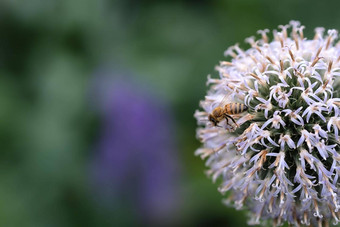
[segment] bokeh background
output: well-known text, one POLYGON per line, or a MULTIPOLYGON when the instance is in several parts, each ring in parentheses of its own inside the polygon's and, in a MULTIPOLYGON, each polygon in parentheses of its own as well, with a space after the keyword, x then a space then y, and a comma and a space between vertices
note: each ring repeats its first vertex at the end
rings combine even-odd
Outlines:
POLYGON ((193 0, 1 0, 0 9, 0 226, 217 226, 246 226, 246 214, 224 206, 216 186, 204 175, 205 163, 193 154, 200 145, 195 136, 196 124, 193 114, 206 91, 205 81, 208 74, 216 75, 214 68, 223 57, 224 49, 238 42, 242 45, 245 38, 256 34, 257 30, 267 28, 272 29, 293 19, 301 21, 306 27, 305 35, 312 38, 314 26, 340 29, 339 1, 311 1, 307 0, 275 2, 271 0, 235 0, 229 1, 193 0))

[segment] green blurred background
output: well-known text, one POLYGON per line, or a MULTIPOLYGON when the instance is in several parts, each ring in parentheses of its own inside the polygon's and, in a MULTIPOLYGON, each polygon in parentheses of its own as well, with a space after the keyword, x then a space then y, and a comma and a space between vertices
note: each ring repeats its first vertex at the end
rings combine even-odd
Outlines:
POLYGON ((250 0, 217 1, 201 0, 97 0, 1 0, 0 5, 0 139, 1 143, 0 162, 0 226, 186 226, 246 226, 246 214, 224 206, 216 186, 204 175, 205 163, 193 154, 200 145, 195 137, 196 123, 192 115, 207 90, 205 83, 207 74, 216 75, 213 68, 223 57, 224 49, 238 42, 242 44, 245 38, 256 34, 257 30, 266 28, 273 29, 292 20, 299 20, 306 26, 305 35, 311 39, 315 26, 340 29, 339 1, 287 1, 275 2, 271 0, 254 1, 250 0), (117 119, 124 124, 117 126, 117 119), (139 115, 130 122, 130 118, 139 115))

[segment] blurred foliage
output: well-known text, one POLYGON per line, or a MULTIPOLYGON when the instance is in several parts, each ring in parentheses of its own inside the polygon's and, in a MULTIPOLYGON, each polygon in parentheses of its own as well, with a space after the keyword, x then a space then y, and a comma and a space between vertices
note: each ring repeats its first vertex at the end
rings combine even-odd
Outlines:
POLYGON ((257 30, 265 28, 275 29, 280 24, 287 24, 291 19, 300 20, 306 27, 306 35, 311 37, 315 26, 340 29, 340 18, 336 17, 339 1, 285 1, 278 3, 268 0, 255 1, 249 0, 232 1, 184 0, 169 1, 143 0, 97 0, 29 0, 2 0, 0 5, 0 139, 2 146, 0 157, 0 226, 89 226, 138 225, 138 218, 133 216, 132 207, 113 208, 104 206, 96 201, 90 178, 90 165, 95 153, 95 147, 101 127, 101 120, 91 102, 91 84, 96 71, 102 68, 106 68, 118 74, 122 72, 133 75, 137 82, 161 101, 171 106, 175 117, 176 138, 179 145, 178 155, 181 167, 181 205, 178 209, 177 223, 187 226, 246 226, 245 214, 226 207, 221 202, 222 196, 217 192, 216 187, 203 173, 204 167, 203 162, 192 154, 199 145, 195 138, 196 123, 192 115, 206 92, 205 81, 208 74, 216 75, 213 68, 223 57, 223 51, 229 46, 237 42, 242 44, 245 38, 256 34, 257 30))

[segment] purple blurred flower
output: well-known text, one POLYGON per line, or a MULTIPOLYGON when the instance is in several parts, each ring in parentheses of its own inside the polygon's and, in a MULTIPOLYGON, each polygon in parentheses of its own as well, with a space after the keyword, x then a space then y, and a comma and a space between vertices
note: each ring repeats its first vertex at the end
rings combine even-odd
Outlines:
POLYGON ((99 105, 102 122, 101 134, 95 155, 93 169, 94 181, 97 193, 99 192, 101 198, 109 202, 114 201, 132 207, 141 220, 150 223, 158 223, 173 216, 178 200, 178 167, 172 117, 168 109, 133 83, 117 79, 113 81, 107 77, 99 77, 95 84, 96 97, 100 100, 95 100, 99 105))

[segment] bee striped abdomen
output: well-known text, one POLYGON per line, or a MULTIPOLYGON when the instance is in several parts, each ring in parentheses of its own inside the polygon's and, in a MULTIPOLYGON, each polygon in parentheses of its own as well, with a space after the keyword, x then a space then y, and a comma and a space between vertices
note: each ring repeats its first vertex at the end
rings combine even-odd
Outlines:
POLYGON ((239 104, 238 102, 238 113, 239 113, 243 112, 244 108, 244 104, 239 104))
POLYGON ((235 103, 230 103, 230 114, 234 114, 235 108, 235 103))
POLYGON ((241 113, 249 109, 248 108, 246 105, 239 103, 238 104, 238 113, 241 113))
POLYGON ((238 112, 236 113, 240 113, 245 111, 246 110, 247 110, 246 106, 243 104, 238 103, 238 112))
POLYGON ((236 103, 231 103, 227 106, 229 106, 229 110, 228 108, 227 113, 231 114, 232 115, 239 113, 238 112, 238 104, 236 103))
POLYGON ((230 103, 225 106, 225 110, 227 114, 233 115, 241 113, 247 110, 248 108, 244 104, 238 103, 230 103))
POLYGON ((237 114, 241 112, 241 104, 239 103, 233 103, 233 114, 237 114))

